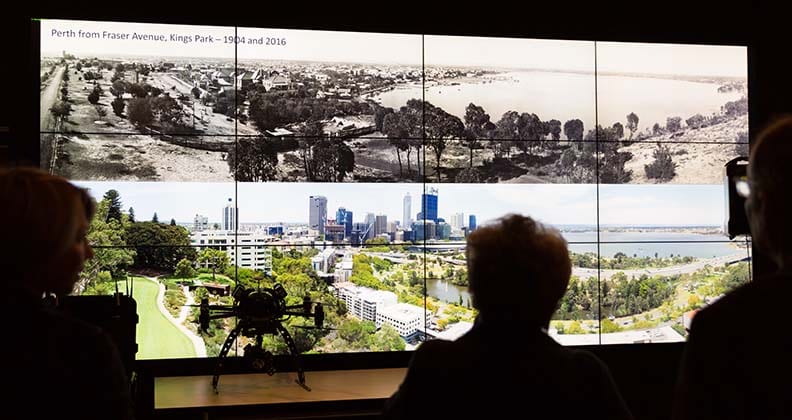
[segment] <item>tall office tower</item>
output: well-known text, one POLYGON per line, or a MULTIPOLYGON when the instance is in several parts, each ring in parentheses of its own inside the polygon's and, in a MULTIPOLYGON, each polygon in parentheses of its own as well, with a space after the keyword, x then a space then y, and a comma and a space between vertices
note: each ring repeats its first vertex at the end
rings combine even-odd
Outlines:
POLYGON ((375 235, 376 226, 375 228, 376 221, 376 217, 374 213, 367 213, 364 219, 364 223, 365 223, 367 227, 365 230, 366 234, 362 238, 364 241, 368 239, 372 239, 375 235))
POLYGON ((237 230, 238 225, 238 221, 239 209, 235 205, 232 198, 228 198, 228 204, 223 208, 222 219, 222 229, 229 231, 237 230))
POLYGON ((374 236, 377 236, 383 233, 387 233, 387 216, 385 215, 376 215, 375 222, 375 227, 374 236))
POLYGON ((309 196, 309 228, 318 230, 320 234, 326 233, 324 228, 327 220, 327 199, 323 196, 309 196))
POLYGON ((345 207, 340 207, 336 213, 336 223, 345 226, 345 237, 349 237, 351 235, 353 224, 353 212, 344 208, 345 207))
POLYGON ((452 215, 450 224, 452 229, 462 229, 465 225, 464 214, 462 213, 456 213, 452 215))
POLYGON ((476 229, 476 216, 472 214, 470 215, 469 216, 468 227, 468 231, 472 231, 476 229))
POLYGON ((401 226, 405 229, 409 229, 412 223, 411 214, 411 197, 408 192, 403 199, 403 218, 401 222, 401 226))
POLYGON ((428 220, 432 220, 433 222, 437 222, 438 216, 438 190, 435 188, 429 188, 425 194, 422 194, 422 213, 423 219, 428 220))

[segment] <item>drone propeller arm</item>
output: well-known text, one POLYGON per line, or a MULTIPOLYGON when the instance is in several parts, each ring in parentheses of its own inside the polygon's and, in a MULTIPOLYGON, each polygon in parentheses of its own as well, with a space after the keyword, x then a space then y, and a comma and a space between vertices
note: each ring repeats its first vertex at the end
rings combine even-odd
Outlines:
POLYGON ((213 314, 209 316, 209 319, 220 319, 232 317, 236 315, 236 314, 232 312, 230 313, 213 314))
POLYGON ((314 316, 314 314, 309 312, 293 311, 285 311, 284 310, 283 315, 296 316, 306 317, 310 317, 314 316))

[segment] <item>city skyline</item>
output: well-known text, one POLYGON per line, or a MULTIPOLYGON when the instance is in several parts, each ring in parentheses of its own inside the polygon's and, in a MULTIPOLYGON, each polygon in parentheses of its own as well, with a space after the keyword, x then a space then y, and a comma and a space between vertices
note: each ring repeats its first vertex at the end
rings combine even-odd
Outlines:
MULTIPOLYGON (((288 223, 309 224, 309 197, 322 195, 327 198, 328 219, 333 217, 340 206, 354 213, 354 222, 363 221, 367 213, 386 215, 389 221, 403 221, 403 197, 409 193, 413 200, 419 200, 424 191, 422 184, 314 183, 240 183, 236 184, 226 183, 80 182, 74 181, 77 185, 87 188, 98 201, 110 188, 119 191, 124 212, 133 207, 138 220, 150 220, 155 211, 161 221, 174 219, 179 223, 192 223, 196 214, 207 216, 210 223, 220 223, 223 207, 231 197, 239 208, 239 223, 288 223)), ((597 185, 552 184, 426 184, 426 189, 438 188, 438 216, 449 222, 454 213, 475 214, 478 226, 511 212, 527 214, 543 222, 555 225, 580 225, 595 226, 597 222, 597 185)), ((599 186, 599 224, 605 226, 721 226, 724 218, 723 188, 719 185, 603 185, 599 186)), ((413 219, 421 209, 413 208, 413 219)))
POLYGON ((596 60, 597 71, 608 72, 695 76, 734 77, 747 78, 747 46, 637 43, 519 38, 507 38, 336 31, 147 23, 61 20, 42 19, 41 24, 41 50, 43 55, 52 56, 65 52, 81 55, 117 54, 121 50, 128 56, 228 59, 231 64, 237 59, 249 60, 298 61, 422 66, 447 66, 553 70, 594 73, 596 60), (264 45, 244 43, 235 44, 223 42, 226 36, 252 38, 284 39, 286 44, 264 45), (133 34, 162 35, 168 41, 148 41, 128 39, 108 39, 104 31, 116 34, 133 34), (100 34, 97 38, 82 37, 78 31, 100 34), (198 41, 199 37, 210 37, 216 41, 198 41), (74 36, 63 36, 70 31, 74 31, 74 36), (175 40, 170 35, 181 37, 175 40))

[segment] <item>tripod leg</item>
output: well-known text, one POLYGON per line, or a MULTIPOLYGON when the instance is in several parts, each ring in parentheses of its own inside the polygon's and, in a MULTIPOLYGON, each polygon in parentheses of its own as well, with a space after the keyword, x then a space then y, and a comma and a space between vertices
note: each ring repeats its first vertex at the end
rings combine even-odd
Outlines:
POLYGON ((227 355, 230 349, 242 328, 244 323, 239 322, 235 328, 230 332, 223 345, 219 354, 212 381, 212 385, 214 390, 217 395, 218 389, 219 378, 223 365, 223 360, 227 355))
POLYGON ((298 378, 295 382, 306 390, 311 391, 310 387, 307 386, 305 382, 305 375, 303 370, 300 356, 297 351, 295 342, 286 328, 279 324, 277 325, 277 329, 281 335, 288 346, 292 355, 297 371, 298 378))

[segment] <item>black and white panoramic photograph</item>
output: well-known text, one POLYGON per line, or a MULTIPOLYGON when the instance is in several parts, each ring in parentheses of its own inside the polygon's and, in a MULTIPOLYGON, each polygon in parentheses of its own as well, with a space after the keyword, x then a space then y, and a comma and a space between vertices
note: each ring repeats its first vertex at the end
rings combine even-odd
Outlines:
MULTIPOLYGON (((571 141, 584 141, 585 130, 593 125, 595 120, 594 57, 594 42, 551 40, 440 36, 426 35, 424 39, 425 81, 422 90, 407 87, 386 92, 378 99, 388 112, 393 108, 393 117, 385 117, 402 127, 410 119, 411 101, 423 94, 425 157, 423 167, 426 182, 495 183, 594 183, 596 166, 594 153, 571 147, 571 141)), ((399 133, 388 132, 389 138, 399 133)))
POLYGON ((370 96, 402 84, 421 83, 421 36, 306 31, 86 22, 42 21, 41 159, 54 171, 76 179, 113 179, 121 167, 122 179, 152 181, 234 181, 234 166, 240 166, 236 179, 255 181, 342 181, 365 180, 398 180, 398 156, 392 159, 391 147, 367 153, 367 146, 356 139, 380 136, 376 127, 376 104, 370 96), (249 159, 237 158, 235 138, 251 139, 240 147, 249 159), (348 158, 353 148, 360 156, 358 168, 348 158), (297 174, 291 167, 293 154, 302 161, 297 174), (272 152, 278 154, 277 170, 270 170, 272 152), (338 170, 323 169, 337 159, 338 170), (384 152, 387 160, 376 157, 384 152))
POLYGON ((44 20, 41 24, 41 162, 48 170, 76 179, 184 180, 189 176, 215 181, 231 180, 226 167, 221 173, 206 174, 223 165, 206 165, 199 162, 219 161, 233 144, 233 134, 247 130, 218 111, 224 105, 219 101, 207 102, 209 92, 219 93, 233 89, 234 57, 233 28, 202 26, 44 20))
POLYGON ((597 42, 597 86, 599 181, 603 183, 700 184, 722 184, 724 165, 733 158, 748 155, 747 48, 731 46, 623 43, 597 42))

